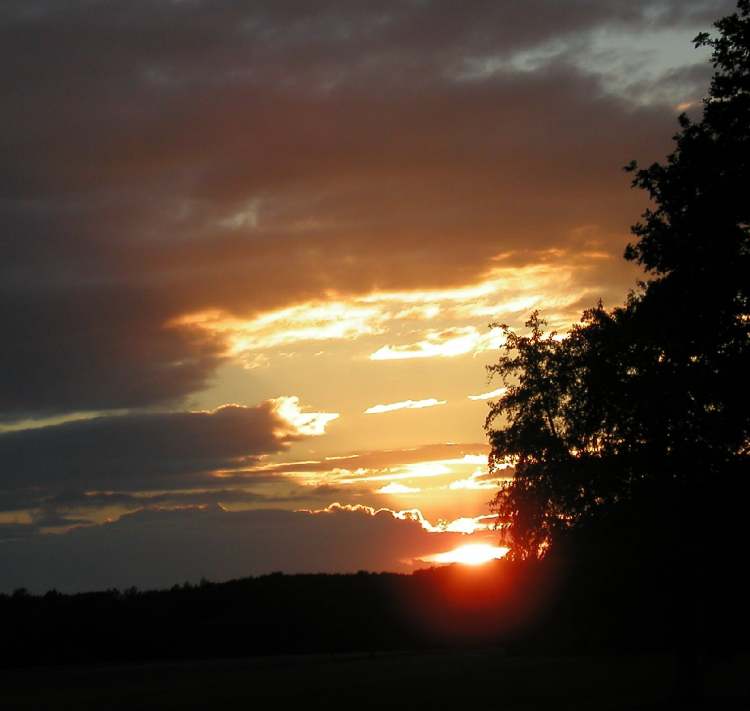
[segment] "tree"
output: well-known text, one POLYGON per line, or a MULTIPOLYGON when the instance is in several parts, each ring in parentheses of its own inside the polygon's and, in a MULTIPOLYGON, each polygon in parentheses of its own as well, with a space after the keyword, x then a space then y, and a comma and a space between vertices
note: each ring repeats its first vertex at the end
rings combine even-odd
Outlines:
POLYGON ((507 340, 498 362, 488 369, 503 379, 509 392, 492 405, 485 425, 491 445, 490 470, 509 463, 515 465, 514 479, 499 491, 492 504, 514 557, 540 557, 560 538, 628 515, 665 546, 688 553, 687 540, 715 556, 731 559, 747 536, 742 527, 750 477, 750 127, 750 0, 740 0, 737 13, 717 21, 718 38, 701 33, 694 44, 712 47, 714 75, 699 123, 680 115, 674 150, 665 161, 641 170, 634 161, 625 169, 633 173, 633 186, 647 192, 653 205, 631 229, 637 241, 627 247, 625 257, 643 266, 646 278, 623 306, 608 311, 600 305, 587 311, 565 338, 544 334, 544 323, 535 312, 526 325, 531 334, 522 337, 503 326, 507 340))
POLYGON ((491 376, 500 376, 508 389, 502 399, 492 403, 486 421, 491 447, 489 464, 492 472, 509 465, 515 466, 514 479, 502 487, 492 502, 504 540, 511 548, 511 558, 532 558, 544 556, 555 539, 580 529, 588 529, 627 506, 646 498, 643 484, 656 444, 646 433, 649 423, 639 413, 644 391, 650 389, 642 363, 649 356, 632 348, 630 321, 635 300, 624 307, 608 313, 600 304, 583 314, 582 323, 573 327, 564 339, 544 331, 545 323, 535 311, 525 325, 531 334, 521 337, 501 323, 506 337, 504 352, 497 363, 488 367, 491 376), (502 417, 505 426, 493 430, 494 422, 502 417))

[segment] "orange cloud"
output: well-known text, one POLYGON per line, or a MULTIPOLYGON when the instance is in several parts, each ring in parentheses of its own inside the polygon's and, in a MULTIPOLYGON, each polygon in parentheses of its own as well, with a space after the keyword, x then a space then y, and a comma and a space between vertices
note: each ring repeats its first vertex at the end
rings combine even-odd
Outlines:
POLYGON ((242 357, 248 363, 248 367, 257 367, 257 356, 254 351, 273 349, 309 341, 349 340, 381 332, 386 315, 380 308, 333 300, 306 302, 282 309, 266 312, 249 319, 241 319, 220 310, 211 310, 184 315, 169 322, 172 327, 186 327, 202 330, 225 339, 228 356, 242 357))
POLYGON ((393 495, 419 493, 422 489, 405 486, 396 482, 392 482, 376 490, 376 494, 381 494, 393 495))
MULTIPOLYGON (((372 352, 369 357, 373 361, 452 357, 494 350, 504 343, 501 329, 486 330, 486 319, 509 319, 520 325, 531 307, 542 308, 552 327, 568 326, 579 314, 579 308, 587 297, 602 291, 576 285, 587 273, 587 251, 576 256, 564 250, 548 250, 537 256, 541 263, 510 266, 514 253, 501 254, 495 259, 501 266, 493 266, 473 283, 450 289, 375 290, 359 295, 345 295, 330 287, 318 299, 298 301, 284 307, 255 313, 246 318, 218 309, 190 312, 168 321, 167 326, 224 342, 224 356, 240 360, 249 369, 267 366, 271 362, 267 353, 291 346, 318 341, 349 341, 386 334, 400 321, 439 321, 441 326, 424 331, 419 340, 403 344, 389 343, 372 352), (467 319, 482 320, 481 324, 467 324, 467 319)), ((583 237, 590 243, 588 227, 583 237)))
POLYGON ((499 484, 502 479, 497 477, 489 478, 486 472, 481 469, 476 469, 470 476, 464 479, 454 481, 449 484, 449 489, 454 490, 481 490, 486 489, 488 490, 497 489, 499 484))
POLYGON ((370 355, 370 360, 395 360, 419 358, 446 357, 451 357, 498 348, 504 341, 504 337, 500 329, 493 329, 488 333, 482 333, 476 328, 472 326, 465 327, 454 327, 438 331, 431 330, 425 334, 425 338, 415 343, 394 346, 388 345, 382 347, 370 355))
POLYGON ((304 436, 319 436, 325 434, 327 424, 340 417, 339 413, 309 412, 303 412, 300 406, 299 398, 295 396, 283 396, 269 400, 272 410, 282 420, 289 425, 291 432, 304 436))
POLYGON ((418 462, 395 466, 383 470, 360 468, 353 472, 343 471, 344 476, 340 479, 338 483, 349 484, 370 481, 393 481, 416 478, 430 478, 450 474, 452 470, 439 460, 432 462, 418 462))

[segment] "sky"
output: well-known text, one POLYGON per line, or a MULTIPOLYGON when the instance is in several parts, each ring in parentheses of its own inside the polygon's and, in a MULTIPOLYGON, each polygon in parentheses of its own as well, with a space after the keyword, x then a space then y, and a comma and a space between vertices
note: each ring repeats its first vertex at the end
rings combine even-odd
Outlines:
POLYGON ((185 580, 218 580, 270 572, 345 572, 363 569, 405 572, 437 562, 458 545, 498 542, 488 504, 503 479, 488 475, 485 415, 504 384, 488 381, 485 366, 498 358, 502 322, 521 332, 530 310, 540 309, 551 330, 563 332, 600 298, 609 307, 622 302, 640 274, 621 258, 631 227, 647 204, 621 168, 634 158, 646 166, 668 154, 680 112, 698 112, 712 72, 706 49, 694 49, 691 38, 734 9, 731 0, 410 0, 104 1, 5 0, 0 6, 0 220, 0 592, 23 586, 35 591, 167 586, 185 580))

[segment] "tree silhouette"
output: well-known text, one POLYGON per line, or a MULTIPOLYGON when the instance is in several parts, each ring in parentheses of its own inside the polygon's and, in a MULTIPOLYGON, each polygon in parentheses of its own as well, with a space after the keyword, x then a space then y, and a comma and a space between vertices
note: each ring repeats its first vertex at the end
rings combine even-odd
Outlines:
POLYGON ((652 205, 632 228, 636 240, 626 248, 625 258, 643 266, 646 278, 622 306, 609 310, 597 305, 563 338, 544 334, 544 323, 535 312, 526 324, 530 335, 518 336, 505 326, 506 343, 497 363, 489 367, 490 374, 502 377, 509 391, 491 406, 485 425, 491 445, 490 470, 515 464, 514 479, 501 488, 491 503, 504 539, 516 559, 539 557, 559 546, 581 561, 574 600, 590 589, 606 591, 613 620, 647 589, 668 611, 664 631, 678 654, 676 691, 687 703, 702 697, 701 655, 713 644, 746 644, 748 630, 740 561, 747 555, 746 511, 750 494, 750 155, 750 0, 739 0, 737 13, 717 21, 718 38, 702 32, 695 40, 696 46, 711 46, 714 75, 699 123, 681 114, 674 150, 665 161, 642 169, 634 162, 625 168, 633 174, 633 186, 648 192, 652 205), (600 582, 616 567, 628 569, 627 590, 600 582))
POLYGON ((647 276, 623 306, 608 311, 600 305, 584 313, 582 321, 563 338, 543 334, 544 323, 535 312, 529 321, 530 336, 518 336, 505 327, 507 340, 498 362, 488 370, 504 379, 509 393, 492 405, 485 425, 491 444, 490 469, 514 463, 515 478, 499 491, 492 504, 514 557, 538 557, 565 534, 584 530, 605 520, 622 521, 624 512, 672 555, 733 557, 746 537, 742 524, 750 476, 750 201, 750 0, 740 0, 737 13, 717 21, 718 38, 701 33, 694 43, 712 47, 714 75, 699 123, 680 115, 674 150, 664 162, 642 169, 634 161, 625 169, 633 173, 633 186, 647 191, 653 205, 632 228, 636 241, 627 247, 625 257, 642 265, 647 276))

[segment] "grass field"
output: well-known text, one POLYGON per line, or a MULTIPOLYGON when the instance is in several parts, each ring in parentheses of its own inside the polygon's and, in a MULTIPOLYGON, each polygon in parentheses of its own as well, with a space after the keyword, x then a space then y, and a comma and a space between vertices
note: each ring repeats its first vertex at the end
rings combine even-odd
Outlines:
MULTIPOLYGON (((361 655, 325 655, 101 667, 71 667, 47 669, 6 670, 0 673, 0 708, 6 711, 13 709, 228 709, 316 708, 337 709, 491 709, 508 710, 654 709, 669 707, 674 665, 668 657, 535 658, 506 656, 496 650, 361 655)), ((750 660, 745 657, 712 665, 707 675, 707 709, 749 709, 750 660)))

